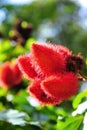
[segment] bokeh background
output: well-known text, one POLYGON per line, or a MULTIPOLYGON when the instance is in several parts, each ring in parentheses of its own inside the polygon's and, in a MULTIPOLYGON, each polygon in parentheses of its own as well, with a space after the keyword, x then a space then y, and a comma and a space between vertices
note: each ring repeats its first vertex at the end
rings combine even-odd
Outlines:
POLYGON ((51 42, 59 44, 63 44, 70 48, 75 53, 81 52, 86 58, 87 55, 86 50, 87 46, 86 42, 87 30, 87 6, 86 8, 87 3, 85 2, 83 2, 84 5, 81 4, 81 0, 45 0, 47 1, 41 0, 17 0, 19 1, 13 0, 0 0, 0 30, 7 39, 9 36, 9 34, 13 27, 17 19, 22 19, 20 20, 26 21, 33 24, 33 32, 32 37, 33 37, 38 41, 42 42, 44 41, 51 42))
MULTIPOLYGON (((67 47, 73 51, 73 53, 78 54, 80 53, 84 58, 85 59, 87 65, 87 1, 85 0, 0 0, 0 64, 2 65, 4 62, 9 61, 11 62, 16 58, 22 54, 29 53, 30 47, 33 41, 34 42, 45 42, 59 44, 67 46, 67 47)), ((78 101, 76 100, 74 103, 74 109, 71 103, 75 100, 73 99, 63 103, 59 106, 44 106, 46 107, 41 106, 29 97, 27 96, 29 95, 26 91, 27 86, 29 82, 25 79, 23 79, 23 81, 20 86, 19 89, 7 90, 0 88, 0 108, 1 112, 0 115, 0 120, 2 120, 0 124, 0 129, 9 130, 13 129, 14 130, 19 130, 23 129, 30 130, 38 129, 49 130, 63 130, 67 129, 72 130, 83 130, 83 117, 84 113, 81 115, 75 117, 77 118, 70 117, 72 112, 76 109, 75 104, 79 105, 83 99, 87 100, 86 99, 87 92, 82 94, 84 96, 79 96, 78 101), (65 126, 62 129, 61 124, 65 126), (16 118, 15 115, 19 115, 16 118), (69 121, 67 121, 67 120, 69 116, 69 121), (68 125, 71 125, 69 129, 68 125), (62 120, 63 118, 63 121, 59 121, 62 120), (19 122, 19 124, 16 123, 19 122), (26 123, 25 121, 26 118, 26 123)), ((87 75, 86 64, 83 71, 83 73, 87 75)), ((83 85, 84 89, 87 85, 86 83, 80 83, 83 85)), ((81 87, 81 91, 83 90, 81 87)), ((86 130, 85 127, 84 130, 86 130)))

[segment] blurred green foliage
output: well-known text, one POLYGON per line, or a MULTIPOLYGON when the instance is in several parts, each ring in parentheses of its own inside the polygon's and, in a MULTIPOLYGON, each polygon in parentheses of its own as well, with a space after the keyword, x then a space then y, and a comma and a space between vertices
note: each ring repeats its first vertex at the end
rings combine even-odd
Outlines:
POLYGON ((86 52, 87 44, 87 37, 86 39, 87 34, 87 30, 84 30, 79 24, 80 19, 79 14, 79 12, 80 6, 69 0, 63 1, 65 0, 45 0, 47 1, 41 0, 36 0, 29 4, 23 5, 19 5, 1 4, 0 7, 1 10, 5 10, 5 14, 6 16, 4 20, 0 26, 0 30, 4 33, 7 38, 8 36, 9 30, 11 30, 13 26, 13 25, 17 19, 21 19, 28 22, 33 23, 34 29, 33 35, 37 40, 39 35, 38 28, 39 30, 42 24, 46 25, 48 23, 46 22, 51 22, 53 27, 56 31, 56 35, 53 38, 50 36, 45 39, 46 41, 50 41, 54 43, 64 44, 65 45, 71 49, 74 53, 79 53, 80 51, 85 58, 86 58, 87 54, 86 52))

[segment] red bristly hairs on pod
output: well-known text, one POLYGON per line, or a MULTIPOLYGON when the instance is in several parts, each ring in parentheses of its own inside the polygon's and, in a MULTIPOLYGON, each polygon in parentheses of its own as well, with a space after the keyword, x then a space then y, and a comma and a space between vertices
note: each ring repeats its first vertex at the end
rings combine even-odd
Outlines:
POLYGON ((18 84, 22 81, 22 75, 21 71, 20 71, 18 66, 17 63, 13 65, 11 64, 13 63, 7 62, 6 62, 2 64, 0 68, 1 68, 0 75, 0 86, 6 86, 7 88, 11 88, 18 84))
POLYGON ((77 56, 72 54, 72 53, 67 47, 60 45, 56 45, 50 44, 44 43, 46 44, 33 43, 31 47, 30 54, 26 55, 20 56, 18 60, 18 65, 21 71, 25 76, 27 78, 30 80, 31 80, 31 82, 28 88, 28 92, 31 93, 29 94, 39 100, 41 103, 45 105, 50 104, 58 104, 62 102, 63 100, 67 100, 74 95, 75 95, 78 90, 78 77, 77 73, 80 72, 84 63, 83 62, 83 58, 79 55, 77 56))

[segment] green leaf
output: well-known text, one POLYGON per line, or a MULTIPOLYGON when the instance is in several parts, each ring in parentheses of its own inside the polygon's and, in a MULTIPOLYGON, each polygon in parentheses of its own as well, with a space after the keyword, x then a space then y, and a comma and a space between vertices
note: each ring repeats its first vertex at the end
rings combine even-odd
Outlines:
POLYGON ((7 93, 7 89, 3 88, 5 87, 0 87, 0 97, 3 96, 5 96, 7 93))
POLYGON ((0 52, 3 53, 8 53, 11 49, 12 51, 13 46, 12 48, 11 44, 9 40, 7 40, 3 41, 0 45, 0 52))
POLYGON ((83 98, 87 97, 87 90, 85 91, 84 91, 78 94, 73 101, 73 105, 72 103, 74 109, 76 109, 81 102, 83 98))
POLYGON ((41 130, 41 128, 40 127, 35 125, 27 124, 25 126, 13 125, 11 123, 4 121, 0 121, 0 130, 41 130))
POLYGON ((85 62, 86 64, 86 68, 87 66, 87 57, 85 62))
POLYGON ((63 108, 59 108, 61 109, 58 109, 58 115, 62 116, 66 116, 67 114, 67 113, 63 108))
POLYGON ((36 41, 34 38, 29 38, 27 41, 25 46, 26 50, 28 50, 29 51, 32 44, 33 43, 36 41))
POLYGON ((13 51, 12 54, 13 58, 15 56, 16 57, 20 55, 25 53, 25 49, 23 47, 19 45, 20 46, 16 46, 13 51))
POLYGON ((21 105, 20 104, 24 105, 23 104, 29 103, 28 102, 26 98, 28 95, 28 93, 26 91, 22 90, 20 90, 20 92, 16 94, 13 98, 13 103, 21 105))
POLYGON ((2 102, 0 102, 0 110, 4 110, 5 108, 2 102))
POLYGON ((6 60, 7 59, 7 55, 5 53, 1 53, 0 56, 0 62, 2 62, 6 60))
POLYGON ((83 116, 81 115, 79 116, 72 117, 74 116, 72 116, 65 119, 65 121, 61 120, 58 120, 57 127, 58 130, 78 130, 78 127, 79 129, 81 122, 82 124, 83 116))
POLYGON ((85 112, 87 109, 87 101, 84 102, 78 105, 78 108, 71 114, 74 115, 81 114, 85 112))

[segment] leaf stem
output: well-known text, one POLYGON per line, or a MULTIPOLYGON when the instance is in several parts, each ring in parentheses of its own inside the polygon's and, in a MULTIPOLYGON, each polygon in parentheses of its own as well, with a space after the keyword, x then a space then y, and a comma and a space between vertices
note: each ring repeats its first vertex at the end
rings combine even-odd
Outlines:
POLYGON ((83 75, 79 70, 79 73, 78 73, 80 77, 78 79, 82 81, 87 81, 87 76, 83 75))

